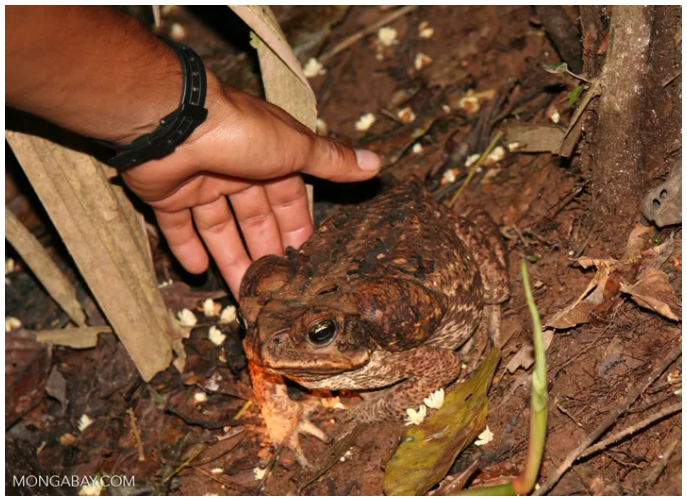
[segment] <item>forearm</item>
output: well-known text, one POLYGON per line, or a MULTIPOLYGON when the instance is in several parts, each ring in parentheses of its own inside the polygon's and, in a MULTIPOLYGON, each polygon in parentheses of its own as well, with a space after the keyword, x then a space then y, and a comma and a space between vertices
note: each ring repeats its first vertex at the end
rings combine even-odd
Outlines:
POLYGON ((90 137, 127 144, 137 137, 155 129, 160 119, 178 107, 181 95, 182 79, 179 60, 176 55, 166 44, 144 29, 137 21, 113 8, 96 6, 6 6, 6 104, 39 116, 73 131, 90 137))

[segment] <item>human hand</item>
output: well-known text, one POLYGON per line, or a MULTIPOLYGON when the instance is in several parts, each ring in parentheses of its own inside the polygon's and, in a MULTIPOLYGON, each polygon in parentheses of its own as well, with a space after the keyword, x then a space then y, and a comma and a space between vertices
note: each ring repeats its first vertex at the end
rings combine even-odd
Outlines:
POLYGON ((220 85, 215 76, 208 72, 208 119, 181 145, 169 156, 137 166, 122 174, 127 185, 144 201, 154 209, 159 225, 173 253, 190 273, 203 273, 209 265, 208 249, 236 298, 242 278, 252 261, 268 254, 282 255, 287 247, 299 248, 313 232, 302 173, 337 182, 357 182, 374 177, 380 169, 380 159, 370 151, 356 151, 331 140, 317 136, 278 107, 244 93, 220 85))

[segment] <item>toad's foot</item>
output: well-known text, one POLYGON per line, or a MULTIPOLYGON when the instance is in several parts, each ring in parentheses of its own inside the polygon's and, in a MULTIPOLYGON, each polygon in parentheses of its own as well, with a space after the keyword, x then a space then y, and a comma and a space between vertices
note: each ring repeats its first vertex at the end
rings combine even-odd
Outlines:
POLYGON ((317 401, 297 402, 289 400, 288 403, 282 402, 278 405, 263 404, 262 412, 265 422, 267 434, 270 441, 277 446, 291 450, 302 467, 309 467, 310 465, 300 446, 300 434, 305 434, 313 436, 325 443, 331 443, 331 438, 308 419, 309 415, 318 407, 317 401))
POLYGON ((289 449, 294 453, 299 464, 304 467, 308 467, 309 463, 304 454, 300 445, 299 434, 309 434, 326 443, 332 442, 330 438, 321 430, 310 421, 308 417, 319 407, 319 401, 313 401, 297 402, 290 399, 287 392, 286 386, 282 377, 268 372, 261 367, 251 364, 250 369, 254 392, 266 425, 266 433, 270 442, 276 446, 289 449))

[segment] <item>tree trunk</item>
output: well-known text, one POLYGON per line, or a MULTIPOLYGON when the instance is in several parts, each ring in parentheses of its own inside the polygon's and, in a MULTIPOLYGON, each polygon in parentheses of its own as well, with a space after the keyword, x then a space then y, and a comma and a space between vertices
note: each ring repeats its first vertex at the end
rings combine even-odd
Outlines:
POLYGON ((585 56, 585 73, 601 83, 601 93, 595 108, 597 119, 595 124, 587 124, 587 144, 583 157, 592 186, 594 205, 592 224, 601 232, 601 240, 610 241, 617 250, 638 218, 638 208, 644 194, 650 187, 656 185, 669 169, 668 156, 681 144, 681 79, 674 76, 680 71, 681 7, 616 6, 612 9, 610 27, 607 36, 603 33, 605 12, 600 8, 586 7, 581 14, 585 56), (607 48, 606 59, 599 72, 599 58, 607 48))

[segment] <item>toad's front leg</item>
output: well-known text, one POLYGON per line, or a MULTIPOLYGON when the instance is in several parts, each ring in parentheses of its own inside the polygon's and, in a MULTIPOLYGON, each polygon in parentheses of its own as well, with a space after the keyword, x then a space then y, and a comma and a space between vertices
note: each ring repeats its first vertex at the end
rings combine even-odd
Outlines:
POLYGON ((295 402, 289 398, 286 385, 283 377, 273 373, 254 363, 248 363, 256 402, 260 407, 265 422, 268 438, 272 444, 290 449, 294 453, 299 464, 305 467, 310 466, 300 446, 299 434, 309 434, 326 443, 330 443, 330 438, 307 418, 319 406, 316 401, 295 402))
POLYGON ((357 422, 364 423, 386 420, 392 420, 401 421, 407 414, 407 409, 411 408, 416 409, 422 404, 424 399, 435 391, 448 385, 460 375, 462 362, 459 354, 451 350, 432 347, 420 347, 404 352, 388 353, 388 357, 394 359, 380 359, 380 363, 393 362, 397 368, 402 369, 406 375, 406 379, 399 383, 381 392, 378 397, 366 402, 355 409, 354 417, 357 422))

